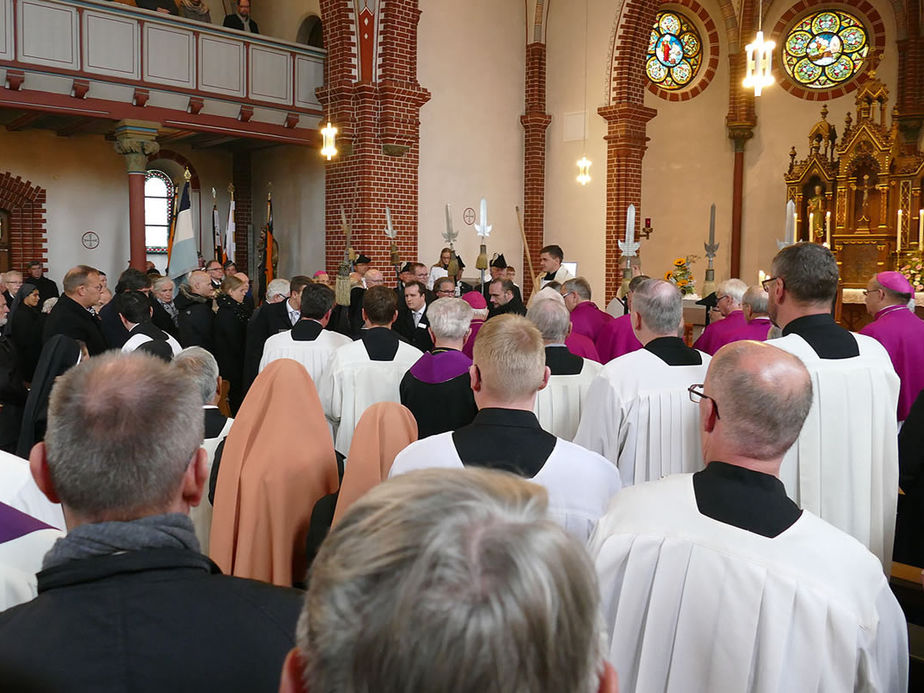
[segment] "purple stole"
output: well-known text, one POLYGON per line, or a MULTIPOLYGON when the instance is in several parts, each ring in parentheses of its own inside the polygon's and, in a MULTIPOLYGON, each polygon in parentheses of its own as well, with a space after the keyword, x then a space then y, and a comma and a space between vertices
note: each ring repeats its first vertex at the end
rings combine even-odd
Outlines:
POLYGON ((642 348, 631 326, 631 314, 625 314, 609 322, 601 329, 597 342, 597 348, 603 364, 607 363, 615 358, 642 348))
POLYGON ((600 362, 600 356, 592 340, 582 334, 573 332, 565 339, 565 344, 569 351, 574 355, 600 362))
POLYGON ((893 305, 885 308, 878 312, 874 321, 860 330, 860 334, 872 337, 881 343, 888 352, 894 368, 900 379, 900 389, 897 416, 899 421, 903 421, 907 416, 917 396, 924 386, 924 322, 904 305, 893 305))
POLYGON ((468 372, 472 363, 471 359, 459 351, 453 350, 442 351, 425 353, 410 369, 411 375, 417 380, 425 383, 434 384, 446 382, 468 372))
POLYGON ((6 504, 0 502, 0 544, 8 542, 39 530, 55 529, 49 525, 6 504))

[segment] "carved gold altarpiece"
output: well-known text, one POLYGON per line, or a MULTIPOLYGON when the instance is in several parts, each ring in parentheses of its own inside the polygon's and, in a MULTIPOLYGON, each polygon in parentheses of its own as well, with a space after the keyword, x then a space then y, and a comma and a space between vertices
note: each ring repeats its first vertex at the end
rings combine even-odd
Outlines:
POLYGON ((904 143, 898 129, 897 112, 893 110, 890 125, 886 124, 888 91, 872 70, 857 94, 855 116, 847 113, 843 132, 839 137, 834 126, 827 121, 827 107, 822 107, 821 118, 810 131, 808 158, 798 161, 795 146, 790 153, 790 165, 786 174, 787 200, 794 200, 797 212, 796 240, 829 243, 837 259, 843 287, 863 288, 871 276, 880 271, 895 269, 911 254, 920 254, 924 228, 919 212, 924 206, 921 191, 924 174, 924 156, 915 145, 904 143))

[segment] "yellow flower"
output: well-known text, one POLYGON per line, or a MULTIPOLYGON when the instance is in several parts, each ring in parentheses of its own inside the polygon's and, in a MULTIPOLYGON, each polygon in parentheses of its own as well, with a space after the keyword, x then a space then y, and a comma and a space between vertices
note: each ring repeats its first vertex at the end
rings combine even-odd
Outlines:
POLYGON ((664 279, 666 280, 670 280, 672 277, 672 273, 671 271, 667 271, 666 273, 665 271, 664 279))
POLYGON ((688 282, 689 283, 687 279, 682 279, 677 282, 677 286, 683 287, 687 286, 688 282))
POLYGON ((675 259, 674 264, 676 267, 680 267, 684 265, 685 263, 685 258, 679 258, 675 259))

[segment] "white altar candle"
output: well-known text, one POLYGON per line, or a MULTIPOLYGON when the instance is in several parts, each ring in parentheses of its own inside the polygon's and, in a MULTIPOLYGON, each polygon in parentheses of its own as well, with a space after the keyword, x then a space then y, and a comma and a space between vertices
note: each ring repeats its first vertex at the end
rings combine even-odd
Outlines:
POLYGON ((813 223, 814 213, 810 211, 809 215, 807 240, 811 242, 814 236, 814 228, 813 223))
POLYGON ((791 236, 786 238, 785 241, 791 244, 795 243, 795 239, 797 234, 798 218, 797 213, 793 211, 793 227, 792 231, 791 236))
POLYGON ((919 226, 918 247, 919 251, 924 249, 924 208, 919 211, 919 226))
POLYGON ((902 229, 901 231, 902 221, 902 211, 900 208, 898 211, 898 219, 896 239, 896 252, 901 252, 902 229))
POLYGON ((831 211, 826 212, 826 217, 825 221, 826 225, 826 241, 829 248, 831 247, 831 211))

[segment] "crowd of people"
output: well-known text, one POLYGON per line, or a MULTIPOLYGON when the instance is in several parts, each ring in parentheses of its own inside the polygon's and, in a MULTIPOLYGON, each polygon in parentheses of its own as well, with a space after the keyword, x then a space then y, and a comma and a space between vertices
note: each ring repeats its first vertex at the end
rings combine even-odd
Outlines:
POLYGON ((104 274, 81 264, 65 273, 61 297, 38 265, 5 275, 0 318, 10 309, 0 346, 7 367, 0 414, 5 454, 0 470, 0 680, 5 690, 66 690, 503 691, 904 691, 910 674, 905 617, 887 582, 893 557, 922 566, 921 521, 924 517, 924 322, 913 314, 913 288, 898 272, 880 272, 870 279, 865 298, 873 321, 858 335, 838 325, 831 314, 839 280, 834 256, 823 246, 801 242, 779 251, 762 286, 727 278, 716 287, 715 318, 692 345, 684 341, 683 296, 672 282, 636 275, 622 300, 600 309, 586 279, 569 275, 560 246, 546 246, 527 302, 502 256, 494 257, 485 286, 468 286, 449 248, 432 267, 415 261, 401 267, 396 288, 360 253, 344 294, 325 271, 271 281, 261 304, 233 263, 209 262, 182 282, 129 268, 106 301, 104 274))
MULTIPOLYGON (((168 15, 178 16, 208 24, 212 24, 211 11, 206 0, 134 0, 133 4, 138 7, 168 15)), ((234 0, 234 7, 235 11, 224 16, 221 25, 225 27, 255 34, 260 34, 257 22, 250 15, 250 0, 234 0)))

